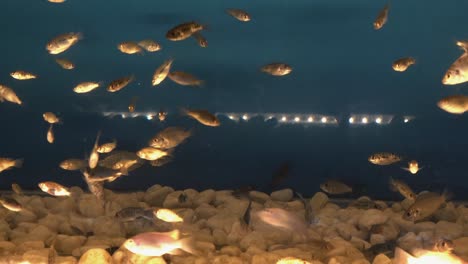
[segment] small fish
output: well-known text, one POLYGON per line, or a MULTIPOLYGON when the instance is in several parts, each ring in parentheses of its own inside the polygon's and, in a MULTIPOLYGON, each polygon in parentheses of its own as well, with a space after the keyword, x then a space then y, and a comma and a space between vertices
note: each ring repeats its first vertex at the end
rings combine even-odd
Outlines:
POLYGON ((47 136, 46 136, 48 143, 53 144, 55 140, 55 138, 53 130, 53 124, 50 124, 49 128, 47 132, 47 136))
POLYGON ((14 193, 18 194, 16 195, 21 195, 23 194, 22 189, 19 184, 13 183, 12 183, 11 187, 14 193))
POLYGON ((180 85, 187 86, 200 86, 204 84, 204 81, 203 81, 192 75, 188 73, 179 71, 173 71, 175 72, 170 72, 168 75, 169 79, 180 85))
POLYGON ((54 113, 50 112, 46 112, 44 113, 43 114, 43 118, 47 123, 52 124, 61 123, 61 121, 54 113))
POLYGON ((122 151, 116 151, 114 150, 111 154, 99 162, 99 166, 109 168, 115 170, 124 170, 131 171, 138 168, 144 164, 143 160, 140 159, 134 152, 122 151))
POLYGON ((122 209, 115 214, 115 217, 119 219, 120 221, 124 222, 128 222, 136 220, 138 218, 145 218, 149 220, 153 220, 153 210, 150 210, 139 207, 128 207, 122 209))
POLYGON ((106 143, 101 145, 97 148, 97 152, 102 154, 106 153, 110 153, 111 152, 115 149, 117 145, 117 141, 115 140, 112 142, 106 143))
POLYGON ((76 93, 87 93, 92 91, 98 88, 101 84, 100 82, 83 82, 74 87, 73 91, 76 93))
POLYGON ((118 43, 117 47, 120 52, 127 54, 143 54, 143 50, 142 47, 139 46, 138 43, 134 42, 123 42, 119 44, 118 43))
POLYGON ((206 39, 201 33, 197 32, 192 35, 197 42, 200 47, 205 48, 208 46, 208 41, 206 39))
POLYGON ((188 22, 180 24, 176 26, 171 29, 166 33, 166 37, 168 40, 175 41, 180 41, 188 38, 193 35, 193 34, 206 28, 206 26, 200 24, 192 21, 193 22, 188 22))
POLYGON ((166 111, 160 110, 158 113, 158 118, 160 122, 166 121, 165 120, 166 118, 168 113, 166 111))
POLYGON ((152 86, 154 86, 158 85, 163 81, 165 80, 168 75, 171 68, 171 66, 174 60, 172 59, 168 59, 170 60, 167 60, 160 66, 156 69, 153 75, 152 82, 152 86))
POLYGON ((152 40, 143 40, 139 42, 138 41, 138 45, 144 49, 149 52, 155 52, 161 50, 161 45, 158 43, 152 40))
POLYGON ((296 194, 299 198, 303 204, 305 209, 305 217, 306 223, 310 225, 311 224, 315 223, 315 219, 310 201, 306 200, 300 193, 296 193, 296 194))
POLYGON ((49 181, 45 181, 47 182, 42 182, 38 184, 39 187, 42 191, 47 193, 53 196, 70 196, 71 194, 66 187, 63 186, 55 182, 49 181))
POLYGON ((180 127, 167 127, 154 136, 148 143, 149 146, 156 148, 165 149, 169 149, 177 147, 178 145, 182 143, 188 138, 192 135, 192 130, 186 130, 180 127))
POLYGON ((89 182, 101 182, 105 181, 112 182, 116 180, 118 178, 124 175, 128 175, 128 172, 124 170, 115 170, 103 167, 98 167, 91 169, 87 168, 87 169, 83 171, 83 175, 86 177, 89 182))
POLYGON ((150 161, 150 165, 154 167, 160 167, 168 163, 172 162, 173 158, 173 156, 165 156, 156 160, 150 161))
POLYGON ((300 217, 293 213, 280 208, 268 208, 261 210, 256 213, 259 218, 264 222, 270 225, 288 230, 289 231, 296 232, 300 234, 306 234, 307 230, 307 226, 304 220, 299 218, 300 217))
POLYGON ((20 105, 22 105, 22 102, 16 94, 12 89, 6 86, 0 84, 0 102, 6 101, 20 105))
POLYGON ((375 30, 379 30, 380 29, 387 23, 388 17, 389 8, 389 4, 387 4, 379 13, 373 24, 375 30))
POLYGON ((238 20, 243 22, 247 22, 251 20, 251 19, 250 15, 246 12, 240 9, 234 9, 228 8, 230 9, 226 9, 226 12, 230 15, 238 20))
POLYGON ((86 165, 87 165, 85 160, 77 159, 69 159, 62 161, 59 166, 61 168, 65 170, 73 171, 80 170, 86 167, 86 165))
POLYGON ((54 38, 50 41, 47 43, 46 48, 50 54, 56 55, 66 51, 67 50, 81 39, 83 38, 83 34, 71 32, 69 33, 62 34, 54 38))
POLYGON ((132 113, 135 111, 136 104, 138 100, 138 96, 137 98, 136 96, 132 98, 130 103, 128 107, 129 112, 132 113))
POLYGON ((24 71, 19 70, 17 71, 11 72, 10 75, 13 78, 19 80, 25 80, 36 79, 37 77, 37 75, 24 71))
POLYGON ((186 203, 188 199, 188 197, 183 191, 178 197, 178 202, 181 203, 186 203))
POLYGON ((121 90, 134 80, 134 75, 129 76, 125 77, 113 81, 108 85, 107 90, 109 92, 116 92, 121 90))
POLYGON ((398 192, 404 197, 407 199, 411 200, 415 200, 416 199, 416 195, 410 187, 404 182, 400 180, 396 180, 392 178, 390 178, 390 182, 389 183, 390 185, 390 189, 393 191, 398 192))
POLYGON ((104 182, 93 182, 89 181, 87 177, 84 174, 84 179, 88 186, 89 191, 100 201, 101 205, 104 206, 105 204, 105 203, 104 182))
POLYGON ((339 194, 343 194, 352 192, 352 188, 344 183, 337 180, 329 180, 320 185, 320 189, 327 193, 335 195, 339 194))
POLYGON ((89 159, 88 164, 89 168, 94 169, 98 165, 99 159, 99 154, 97 150, 98 148, 99 139, 101 134, 101 131, 98 131, 94 145, 91 153, 89 159))
POLYGON ((406 71, 410 66, 415 64, 416 62, 416 60, 414 58, 410 57, 406 57, 397 60, 393 62, 392 67, 395 71, 402 72, 406 71))
POLYGON ((75 67, 74 63, 66 59, 60 58, 62 59, 58 58, 60 59, 56 59, 55 62, 62 68, 67 70, 71 70, 75 68, 75 67))
POLYGON ((221 125, 220 121, 217 117, 206 110, 196 109, 181 109, 184 114, 189 116, 193 118, 202 124, 206 126, 217 127, 221 125))
POLYGON ((55 3, 63 3, 67 0, 48 0, 48 2, 55 3))
POLYGON ((283 63, 271 63, 261 67, 261 71, 274 76, 283 76, 291 73, 292 72, 292 68, 290 65, 283 63))
POLYGON ((146 256, 161 256, 165 254, 170 254, 178 249, 181 249, 192 254, 196 254, 191 244, 193 243, 191 238, 184 238, 179 240, 180 234, 179 230, 175 230, 166 233, 152 232, 142 233, 135 236, 125 241, 122 246, 128 250, 135 254, 146 256))
POLYGON ((448 69, 442 79, 442 84, 447 85, 455 85, 463 83, 468 81, 468 41, 459 41, 455 44, 463 49, 464 53, 456 60, 452 64, 448 69))
POLYGON ((155 209, 153 212, 155 217, 161 220, 166 222, 173 223, 183 222, 183 219, 178 215, 171 210, 167 209, 155 209))
POLYGON ((23 164, 23 159, 16 159, 16 160, 8 158, 1 158, 0 156, 0 173, 4 171, 15 167, 17 168, 21 168, 23 164))
POLYGON ((280 259, 275 263, 278 264, 310 264, 312 263, 298 258, 292 257, 285 257, 280 259))
POLYGON ((417 174, 422 168, 423 170, 423 167, 419 167, 419 165, 417 161, 415 160, 411 160, 413 161, 408 162, 408 168, 402 167, 402 169, 408 171, 412 174, 417 174))
POLYGON ((19 212, 23 210, 23 206, 14 199, 12 198, 2 197, 4 198, 0 198, 0 202, 2 206, 11 211, 15 212, 19 212))
POLYGON ((250 225, 251 219, 251 211, 252 203, 251 199, 248 199, 248 205, 243 215, 242 219, 241 219, 243 224, 247 227, 251 226, 250 225))
POLYGON ((418 195, 414 203, 407 209, 402 218, 408 221, 416 221, 424 219, 432 215, 448 200, 449 196, 447 192, 445 192, 441 195, 437 193, 429 192, 418 195))
POLYGON ((171 152, 169 151, 159 149, 151 147, 145 147, 137 152, 136 154, 142 159, 148 160, 151 161, 156 160, 165 156, 167 156, 171 154, 171 152))
POLYGON ((468 96, 462 95, 452 95, 444 98, 440 100, 437 104, 438 107, 443 110, 449 113, 454 114, 462 114, 468 111, 468 96))
POLYGON ((376 153, 369 156, 368 161, 373 164, 383 166, 388 165, 401 161, 402 158, 399 156, 392 153, 384 152, 379 152, 381 153, 376 153))

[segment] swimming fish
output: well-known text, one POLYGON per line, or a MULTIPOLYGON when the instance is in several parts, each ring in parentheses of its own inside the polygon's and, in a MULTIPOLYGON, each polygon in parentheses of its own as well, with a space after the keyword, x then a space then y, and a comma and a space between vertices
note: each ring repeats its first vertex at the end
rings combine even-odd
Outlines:
POLYGON ((196 109, 181 109, 184 114, 189 116, 193 118, 202 124, 206 126, 216 127, 221 125, 220 121, 217 117, 206 110, 196 109))
POLYGON ((389 184, 392 191, 398 192, 404 197, 407 199, 411 200, 415 200, 417 196, 416 195, 410 187, 404 182, 400 180, 396 180, 392 178, 390 178, 389 184))
POLYGON ((32 73, 20 70, 12 72, 11 71, 10 76, 13 78, 19 80, 25 80, 36 79, 37 77, 38 76, 32 73))
POLYGON ((0 198, 0 204, 7 209, 14 212, 19 212, 23 210, 23 206, 13 198, 3 197, 4 198, 0 198))
POLYGON ((125 241, 122 246, 133 253, 140 255, 147 256, 161 256, 165 254, 170 254, 176 251, 177 249, 181 249, 192 254, 196 253, 195 252, 192 246, 192 238, 187 238, 179 239, 180 233, 178 230, 173 230, 173 231, 164 233, 156 232, 152 232, 142 233, 135 236, 125 241))
POLYGON ((387 23, 388 17, 389 7, 390 7, 388 3, 379 13, 373 24, 375 30, 379 30, 380 29, 387 23))
POLYGON ((183 142, 192 135, 192 130, 186 130, 180 127, 167 127, 154 136, 148 143, 148 145, 155 148, 166 149, 174 148, 183 142))
POLYGON ((111 152, 115 149, 117 145, 117 141, 115 139, 111 142, 107 143, 105 143, 101 145, 97 148, 97 152, 102 154, 106 153, 110 153, 111 152))
POLYGON ((141 159, 149 160, 151 161, 156 160, 162 157, 170 155, 172 153, 168 150, 163 150, 151 147, 146 147, 144 148, 143 148, 136 153, 141 159))
POLYGON ((169 209, 159 208, 161 209, 154 209, 154 211, 153 212, 155 217, 163 221, 171 223, 176 223, 183 222, 183 219, 178 215, 171 210, 169 209))
POLYGON ((126 54, 143 54, 143 50, 141 46, 137 45, 139 44, 135 42, 122 42, 117 45, 118 50, 126 54))
POLYGON ((58 65, 64 69, 69 70, 71 70, 75 68, 75 67, 74 63, 66 59, 60 58, 62 59, 58 58, 60 59, 56 59, 55 61, 58 65))
POLYGON ((15 167, 17 168, 21 168, 23 164, 23 159, 16 159, 16 160, 8 158, 1 158, 0 156, 0 173, 4 171, 15 167))
POLYGON ((47 123, 52 124, 61 123, 61 121, 54 113, 50 112, 46 112, 44 113, 43 114, 43 118, 47 123))
POLYGON ((105 181, 112 182, 118 178, 124 175, 128 175, 128 173, 125 169, 121 170, 115 170, 103 167, 98 166, 97 168, 91 169, 87 168, 83 171, 83 175, 87 178, 89 182, 100 182, 105 181))
POLYGON ((337 194, 341 194, 348 193, 352 192, 352 188, 344 183, 337 180, 329 180, 320 185, 320 189, 327 193, 336 195, 337 194))
POLYGON ((268 224, 273 226, 282 228, 292 232, 296 232, 300 234, 307 234, 307 226, 304 220, 299 218, 300 217, 293 213, 280 208, 267 208, 256 212, 256 213, 259 218, 264 222, 268 224))
POLYGON ((99 154, 97 150, 98 148, 99 139, 101 134, 101 131, 98 131, 94 145, 89 158, 88 165, 90 169, 94 169, 98 165, 99 159, 99 154))
POLYGON ((53 144, 55 140, 54 132, 53 131, 53 124, 50 124, 49 128, 47 132, 46 138, 47 138, 48 143, 53 144))
POLYGON ((80 170, 86 167, 86 165, 87 165, 85 160, 77 159, 68 159, 63 161, 59 164, 59 166, 60 168, 71 171, 80 170))
POLYGON ((381 153, 376 153, 369 156, 368 161, 373 164, 383 166, 388 165, 401 161, 402 158, 399 156, 392 153, 384 152, 379 152, 381 153))
POLYGON ((0 103, 6 100, 6 101, 20 105, 22 105, 22 102, 16 94, 12 89, 6 86, 0 84, 0 103))
POLYGON ((108 168, 115 170, 122 170, 131 171, 136 169, 140 167, 144 164, 144 161, 137 156, 135 152, 121 151, 113 151, 110 155, 98 162, 100 166, 108 168))
POLYGON ((395 71, 402 72, 406 71, 410 66, 415 64, 416 62, 416 60, 414 58, 410 57, 406 57, 397 60, 393 62, 392 67, 395 71))
POLYGON ((468 81, 468 41, 459 41, 455 44, 463 49, 464 53, 456 60, 452 64, 448 69, 442 79, 442 84, 447 85, 454 85, 463 83, 468 81))
POLYGON ((130 76, 123 77, 115 80, 110 83, 107 88, 107 91, 110 92, 116 92, 121 90, 129 84, 134 80, 134 75, 130 75, 130 76))
POLYGON ((73 91, 76 93, 87 93, 92 91, 98 88, 101 84, 102 83, 96 82, 83 82, 74 87, 73 91))
POLYGON ((144 49, 149 52, 155 52, 161 50, 161 45, 158 43, 152 40, 143 40, 139 42, 138 41, 138 45, 144 49))
POLYGON ((402 167, 402 169, 408 171, 412 174, 415 174, 423 168, 424 167, 419 167, 419 165, 417 161, 415 160, 413 160, 408 162, 408 168, 402 167))
POLYGON ((261 67, 261 71, 274 76, 283 76, 288 74, 292 72, 292 68, 290 65, 283 63, 271 63, 261 67))
POLYGON ((128 107, 129 112, 132 113, 135 111, 137 100, 138 102, 138 97, 136 96, 132 98, 130 103, 128 107))
POLYGON ((443 110, 449 113, 454 114, 462 114, 468 111, 468 96, 462 95, 452 95, 444 98, 440 100, 437 104, 438 107, 443 110))
POLYGON ((197 42, 200 47, 205 48, 208 46, 208 42, 204 36, 199 32, 197 32, 192 35, 197 42))
POLYGON ((141 218, 145 218, 149 220, 153 220, 153 210, 139 207, 126 207, 117 212, 115 215, 120 221, 127 222, 133 221, 141 217, 141 218))
POLYGON ((50 41, 47 43, 46 48, 50 54, 56 55, 66 51, 67 50, 81 39, 83 38, 83 34, 71 32, 69 33, 62 34, 54 38, 50 41))
POLYGON ((429 192, 418 195, 414 203, 407 209, 402 218, 409 221, 416 221, 424 219, 430 216, 436 212, 446 201, 450 197, 446 191, 442 194, 435 193, 431 192, 429 192))
POLYGON ((251 19, 250 15, 246 12, 240 9, 234 9, 230 8, 225 11, 230 15, 238 20, 243 22, 247 22, 251 20, 251 19))
POLYGON ((49 181, 45 181, 47 182, 42 182, 38 184, 39 187, 42 191, 47 193, 53 196, 70 196, 71 194, 66 187, 63 186, 55 182, 49 181))
POLYGON ((204 84, 204 81, 199 79, 196 77, 188 73, 179 71, 173 71, 175 72, 170 72, 168 75, 169 79, 180 85, 187 86, 200 86, 204 84))
POLYGON ((174 60, 172 59, 168 59, 170 60, 167 60, 161 65, 156 69, 153 75, 152 82, 152 86, 155 86, 161 83, 168 75, 172 64, 174 60))
POLYGON ((314 217, 312 206, 309 200, 306 200, 302 195, 302 194, 296 192, 296 194, 304 205, 305 213, 305 219, 307 224, 313 224, 315 221, 315 215, 314 217))
POLYGON ((193 35, 193 34, 206 28, 206 26, 205 26, 193 21, 189 22, 186 22, 178 25, 172 28, 166 33, 166 37, 168 40, 175 41, 180 41, 188 38, 193 35))

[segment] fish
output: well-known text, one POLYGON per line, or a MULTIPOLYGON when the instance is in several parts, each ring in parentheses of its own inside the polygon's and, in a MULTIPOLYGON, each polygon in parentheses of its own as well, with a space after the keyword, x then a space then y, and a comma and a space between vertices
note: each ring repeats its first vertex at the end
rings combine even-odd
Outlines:
POLYGON ((47 0, 48 2, 53 3, 63 3, 67 0, 47 0))
POLYGON ((208 41, 206 39, 201 33, 197 32, 192 35, 197 42, 200 47, 205 48, 208 46, 208 41))
POLYGON ((14 212, 19 212, 23 210, 23 206, 13 198, 3 197, 4 198, 0 198, 0 204, 7 209, 14 212))
POLYGON ((192 243, 192 238, 188 237, 188 238, 179 239, 180 233, 178 230, 172 230, 174 231, 164 233, 156 232, 152 232, 142 233, 135 236, 125 241, 122 246, 133 253, 144 256, 161 256, 165 254, 171 254, 180 249, 187 252, 192 254, 196 254, 193 248, 192 243))
POLYGON ((18 194, 16 195, 21 195, 23 194, 22 189, 19 184, 15 183, 13 183, 12 182, 11 187, 14 193, 18 194))
POLYGON ((110 83, 107 88, 107 91, 110 92, 116 92, 121 90, 129 84, 134 80, 134 75, 130 75, 130 76, 123 77, 115 80, 110 83))
POLYGON ((27 80, 36 79, 38 76, 32 73, 20 70, 12 72, 11 71, 10 76, 13 78, 19 80, 27 80))
POLYGON ((250 226, 251 218, 251 214, 252 202, 250 198, 248 200, 248 204, 241 219, 241 222, 248 228, 250 226))
POLYGON ((61 123, 61 121, 54 113, 50 112, 45 112, 44 114, 43 112, 43 117, 44 121, 45 121, 50 124, 54 124, 61 123))
POLYGON ((116 170, 98 166, 97 168, 91 169, 88 168, 83 171, 83 175, 87 178, 89 182, 100 182, 105 181, 112 182, 118 178, 124 175, 128 175, 128 172, 124 169, 120 170, 116 170))
POLYGON ((403 219, 409 221, 415 222, 426 218, 432 215, 448 200, 450 195, 445 191, 441 194, 431 192, 423 193, 418 195, 414 203, 407 209, 403 215, 403 219))
POLYGON ((416 199, 416 195, 410 187, 404 182, 400 180, 396 180, 392 178, 390 178, 389 184, 392 191, 398 192, 404 197, 407 199, 411 200, 415 200, 416 199))
POLYGON ((184 40, 190 37, 195 33, 202 30, 206 29, 206 26, 205 26, 193 21, 189 22, 186 22, 178 25, 172 28, 166 33, 166 37, 168 40, 175 41, 179 41, 184 40))
POLYGON ((410 57, 404 57, 406 58, 401 58, 393 62, 392 67, 395 71, 402 72, 406 71, 410 66, 415 64, 416 62, 416 60, 414 58, 410 57))
POLYGON ((144 49, 149 52, 155 52, 161 50, 161 45, 158 43, 152 40, 143 40, 138 42, 138 45, 144 49))
POLYGON ((239 9, 228 8, 227 10, 226 8, 226 12, 230 15, 238 20, 243 22, 247 22, 251 20, 251 17, 246 11, 239 9))
POLYGON ((145 218, 152 221, 153 219, 153 210, 139 207, 128 207, 122 209, 115 214, 115 217, 119 219, 120 221, 124 222, 128 222, 136 220, 138 218, 145 218))
POLYGON ((284 257, 280 259, 275 263, 278 264, 310 264, 312 263, 298 258, 292 257, 284 257))
POLYGON ((373 26, 375 30, 379 30, 387 23, 389 10, 389 4, 388 4, 384 6, 384 7, 378 14, 378 15, 373 24, 373 26))
POLYGON ((117 145, 117 141, 115 139, 111 142, 107 143, 105 143, 101 145, 97 148, 97 152, 102 154, 106 153, 110 153, 111 152, 115 149, 117 145))
POLYGON ((0 173, 6 170, 13 168, 21 168, 23 165, 23 159, 16 159, 4 158, 0 157, 0 173))
POLYGON ((168 163, 172 162, 173 158, 173 156, 165 156, 156 160, 150 161, 149 164, 154 167, 160 167, 168 163))
POLYGON ((304 205, 305 213, 305 217, 306 223, 310 225, 314 223, 315 223, 315 218, 312 207, 311 203, 303 197, 301 193, 297 193, 296 191, 296 194, 304 205))
POLYGON ((292 71, 292 67, 289 65, 285 63, 271 63, 261 67, 261 71, 268 74, 275 76, 284 76, 290 74, 292 71))
POLYGON ((116 170, 120 170, 125 169, 123 170, 131 171, 140 167, 144 164, 144 161, 137 156, 135 152, 121 151, 113 151, 110 155, 98 162, 100 166, 107 168, 116 170))
POLYGON ((397 162, 401 161, 402 159, 401 157, 395 154, 386 152, 381 152, 373 154, 368 158, 368 160, 369 162, 376 165, 382 165, 380 166, 390 165, 397 162))
POLYGON ((168 59, 161 65, 156 69, 153 75, 152 82, 152 86, 154 86, 158 85, 163 81, 165 80, 168 75, 171 68, 172 64, 174 60, 172 59, 168 59))
POLYGON ((80 170, 86 167, 86 161, 81 159, 69 159, 62 161, 59 165, 59 167, 65 170, 73 171, 80 170))
POLYGON ((74 87, 73 91, 76 93, 87 93, 92 91, 100 87, 101 83, 99 82, 82 82, 74 87))
POLYGON ((452 95, 444 98, 438 101, 437 106, 441 109, 449 113, 454 114, 464 114, 467 110, 468 112, 468 96, 462 95, 452 95))
POLYGON ((355 207, 359 209, 363 209, 365 210, 372 209, 376 209, 377 207, 377 205, 370 197, 366 196, 362 196, 357 199, 358 200, 353 200, 349 205, 349 207, 355 207))
POLYGON ((99 139, 101 134, 101 131, 98 131, 94 145, 89 158, 88 165, 90 169, 93 169, 97 167, 99 160, 99 154, 97 150, 98 148, 99 139))
POLYGON ((53 196, 70 196, 71 194, 67 188, 55 182, 49 181, 45 181, 47 182, 42 182, 38 184, 39 188, 44 192, 49 194, 53 196))
POLYGON ((50 124, 49 128, 47 132, 46 138, 47 138, 48 143, 53 144, 55 140, 54 132, 53 131, 53 124, 50 124))
POLYGON ((292 232, 296 232, 303 235, 307 234, 307 226, 304 219, 300 219, 300 217, 293 213, 280 208, 267 208, 256 212, 256 215, 264 222, 270 225, 284 229, 292 232))
POLYGON ((13 90, 13 89, 10 88, 4 85, 1 85, 0 83, 0 102, 6 101, 20 105, 22 105, 22 102, 13 90))
POLYGON ((151 147, 146 147, 144 148, 143 148, 136 153, 141 159, 143 159, 151 161, 156 160, 165 156, 171 155, 171 151, 169 150, 164 150, 151 147))
POLYGON ((167 127, 154 136, 153 138, 149 140, 148 145, 154 148, 165 149, 170 149, 176 147, 187 140, 192 134, 192 130, 186 130, 180 127, 167 127))
POLYGON ((456 45, 462 48, 464 52, 459 58, 453 62, 444 75, 442 79, 442 84, 447 85, 455 85, 467 82, 468 80, 468 41, 456 41, 456 45))
POLYGON ((166 111, 160 110, 157 115, 158 115, 158 118, 160 122, 166 121, 165 120, 166 118, 168 113, 166 111))
POLYGON ((132 98, 130 103, 128 107, 129 112, 132 113, 135 111, 136 105, 137 102, 139 97, 136 96, 132 98))
POLYGON ((433 247, 433 250, 440 252, 451 252, 454 250, 455 246, 454 242, 451 240, 443 238, 440 238, 436 240, 433 247))
POLYGON ((135 42, 122 42, 117 45, 118 50, 126 54, 143 54, 143 50, 141 46, 137 45, 139 44, 135 42))
POLYGON ((173 71, 168 74, 168 78, 172 80, 174 82, 180 85, 187 86, 202 86, 204 83, 204 81, 199 79, 196 77, 188 73, 180 71, 173 71))
POLYGON ((154 209, 154 211, 153 212, 155 217, 163 221, 171 223, 176 223, 183 222, 183 219, 178 215, 171 210, 162 208, 160 209, 154 209))
POLYGON ((67 59, 61 58, 59 58, 54 61, 60 66, 60 67, 67 70, 71 70, 75 68, 75 67, 74 63, 67 59))
POLYGON ((83 36, 82 33, 69 32, 71 33, 60 34, 62 35, 57 36, 47 43, 46 48, 50 54, 54 55, 59 54, 64 52, 74 45, 80 40, 84 37, 83 36))
POLYGON ((84 172, 83 173, 83 177, 87 185, 90 192, 91 193, 96 197, 99 202, 100 200, 101 206, 103 206, 105 205, 104 182, 100 181, 96 182, 97 181, 90 181, 84 172))
POLYGON ((408 171, 412 174, 417 174, 417 172, 424 168, 423 167, 419 167, 419 165, 417 161, 416 160, 412 160, 408 162, 408 168, 402 167, 400 167, 404 170, 408 171))
POLYGON ((217 127, 221 125, 220 121, 217 117, 206 110, 198 109, 182 109, 182 113, 189 116, 193 118, 203 125, 213 127, 217 127))
POLYGON ((333 195, 349 193, 353 191, 353 189, 349 186, 342 182, 337 180, 329 180, 321 184, 320 185, 320 189, 325 192, 333 195))

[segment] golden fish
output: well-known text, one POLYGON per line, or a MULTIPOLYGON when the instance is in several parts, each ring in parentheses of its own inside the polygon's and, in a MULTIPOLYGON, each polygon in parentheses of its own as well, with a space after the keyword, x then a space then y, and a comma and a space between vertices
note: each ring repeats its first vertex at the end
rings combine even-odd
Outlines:
POLYGON ((150 160, 150 161, 159 159, 160 158, 171 154, 169 153, 171 152, 163 150, 151 147, 146 147, 140 150, 136 153, 141 159, 150 160))
POLYGON ((401 161, 402 158, 392 153, 382 152, 380 153, 376 153, 370 156, 369 155, 368 161, 373 164, 378 165, 388 165, 401 161))
POLYGON ((180 251, 179 249, 188 252, 192 254, 196 254, 196 252, 192 245, 194 243, 190 237, 179 239, 179 230, 174 230, 166 233, 155 232, 151 232, 141 233, 131 238, 126 240, 122 245, 122 247, 135 254, 145 256, 162 256, 165 254, 171 254, 171 252, 180 251))
POLYGON ((171 210, 167 209, 156 209, 153 211, 154 215, 154 216, 163 221, 171 223, 183 222, 183 219, 178 215, 171 210))
POLYGON ((50 54, 59 54, 67 50, 81 39, 83 38, 82 33, 77 33, 71 32, 69 33, 61 34, 53 39, 46 45, 46 49, 48 50, 50 54))
POLYGON ((158 112, 158 118, 160 122, 166 121, 165 120, 166 118, 168 113, 162 110, 158 112))
POLYGON ((159 84, 168 76, 171 66, 173 62, 173 59, 168 59, 170 60, 167 60, 160 66, 156 69, 153 75, 152 82, 152 86, 155 86, 159 84))
POLYGON ((195 39, 197 42, 199 46, 204 48, 208 46, 208 41, 200 34, 202 33, 197 32, 192 35, 195 39))
POLYGON ((180 127, 168 127, 161 131, 148 142, 148 145, 155 148, 166 149, 174 148, 183 142, 192 135, 192 130, 185 130, 180 127))
POLYGON ((201 80, 190 74, 184 72, 178 71, 173 71, 175 72, 170 72, 168 75, 169 78, 176 83, 185 86, 199 86, 203 85, 204 82, 201 80))
POLYGON ((320 185, 320 189, 321 189, 325 192, 331 194, 341 194, 348 193, 352 192, 352 188, 344 183, 336 180, 329 180, 324 183, 320 185))
POLYGON ((71 70, 75 68, 75 65, 70 61, 66 59, 55 59, 56 63, 64 69, 69 70, 71 70))
POLYGON ((404 182, 400 180, 396 180, 392 178, 390 178, 390 183, 389 181, 390 187, 390 189, 393 191, 398 192, 404 197, 407 199, 411 200, 415 200, 416 199, 416 195, 410 187, 404 182))
POLYGON ((389 8, 389 4, 387 4, 379 13, 373 24, 375 30, 379 30, 380 29, 387 23, 388 17, 389 8))
POLYGON ((16 159, 16 160, 8 158, 0 158, 0 173, 6 170, 10 169, 14 167, 19 168, 21 168, 23 164, 23 159, 16 159))
POLYGON ((101 84, 102 83, 96 82, 83 82, 74 87, 73 91, 76 93, 87 93, 92 91, 98 88, 101 84))
POLYGON ((217 117, 206 110, 200 110, 196 109, 192 110, 186 109, 182 109, 182 112, 187 115, 195 119, 202 124, 208 126, 215 127, 220 126, 220 122, 218 118, 217 117))
POLYGON ((138 45, 144 49, 149 52, 155 52, 161 50, 161 48, 160 44, 152 40, 143 40, 139 42, 138 41, 138 45))
POLYGON ((292 68, 290 65, 283 63, 272 63, 266 65, 261 68, 261 71, 269 74, 275 76, 283 76, 288 74, 292 72, 292 68))
POLYGON ((109 92, 115 92, 119 91, 125 87, 131 82, 134 80, 134 75, 129 76, 125 77, 113 81, 108 85, 107 90, 109 92))
POLYGON ((61 121, 54 113, 50 112, 45 112, 43 115, 43 119, 50 124, 54 124, 62 122, 61 121))
POLYGON ((188 22, 180 24, 171 29, 166 33, 166 37, 168 40, 175 41, 180 41, 188 38, 194 34, 195 33, 204 29, 206 27, 202 25, 192 21, 193 22, 188 22))
POLYGON ((468 96, 462 95, 451 95, 440 100, 437 104, 438 107, 447 112, 453 114, 462 114, 468 111, 468 96))
POLYGON ((403 219, 410 221, 418 221, 430 216, 436 212, 448 199, 448 195, 445 191, 442 195, 435 193, 431 192, 427 192, 419 195, 416 199, 414 203, 410 206, 404 214, 403 219))
POLYGON ((132 113, 135 111, 136 103, 138 101, 138 97, 133 97, 128 107, 129 112, 132 113))
POLYGON ((25 80, 36 79, 37 77, 37 75, 24 71, 19 70, 17 71, 11 72, 10 75, 13 78, 19 80, 25 80))
POLYGON ((113 142, 107 143, 101 145, 97 148, 97 152, 102 154, 107 153, 109 153, 115 149, 117 145, 117 141, 115 139, 113 142))
POLYGON ((53 124, 50 124, 50 126, 47 132, 47 141, 51 144, 53 144, 55 139, 53 131, 53 124))
POLYGON ((101 131, 98 131, 94 145, 91 153, 89 158, 88 165, 90 169, 93 169, 97 167, 99 160, 99 154, 97 150, 98 148, 98 144, 101 133, 101 131))
POLYGON ((11 211, 15 212, 19 212, 23 210, 23 206, 14 199, 5 197, 4 198, 0 198, 0 202, 2 206, 11 211))
POLYGON ((69 159, 62 161, 59 166, 63 169, 66 170, 74 171, 76 170, 80 170, 86 167, 86 163, 84 160, 78 159, 69 159))
POLYGON ((401 167, 403 168, 401 169, 403 169, 410 172, 411 174, 415 174, 424 167, 419 167, 419 165, 417 161, 415 160, 411 160, 413 161, 408 162, 408 168, 401 167))
POLYGON ((10 88, 6 86, 2 85, 0 85, 0 102, 7 101, 21 105, 22 103, 22 102, 18 97, 14 91, 10 88))
POLYGON ((454 85, 463 83, 468 81, 468 41, 459 41, 455 44, 463 49, 464 53, 454 62, 452 64, 446 72, 442 80, 442 84, 447 85, 454 85))
POLYGON ((142 54, 143 52, 142 48, 137 44, 139 43, 131 42, 123 42, 119 44, 118 44, 117 48, 123 53, 130 54, 142 54))
POLYGON ((246 12, 240 9, 226 9, 226 12, 230 15, 237 19, 238 20, 243 22, 247 22, 251 20, 251 19, 250 15, 246 12))
POLYGON ((300 259, 293 257, 284 257, 277 261, 276 264, 311 264, 310 262, 300 259))
POLYGON ((409 66, 413 65, 417 62, 416 61, 414 58, 410 57, 406 57, 397 60, 392 64, 392 68, 396 71, 401 72, 403 72, 407 70, 409 66))
POLYGON ((38 184, 39 187, 42 191, 54 196, 70 196, 71 194, 68 190, 68 189, 61 185, 57 183, 50 181, 45 181, 47 182, 42 182, 38 184))

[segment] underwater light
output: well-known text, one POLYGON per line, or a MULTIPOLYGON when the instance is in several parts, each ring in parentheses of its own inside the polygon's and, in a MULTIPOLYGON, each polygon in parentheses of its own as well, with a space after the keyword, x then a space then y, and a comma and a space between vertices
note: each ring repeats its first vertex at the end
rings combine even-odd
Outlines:
POLYGON ((148 115, 146 116, 147 120, 152 120, 153 118, 153 116, 152 115, 148 115))
POLYGON ((294 120, 295 122, 299 122, 301 120, 300 117, 295 117, 294 120))
POLYGON ((285 116, 284 115, 281 119, 281 121, 286 122, 287 121, 287 117, 285 116))
POLYGON ((375 122, 379 124, 383 123, 382 122, 382 118, 381 117, 377 117, 379 118, 376 118, 375 122))
POLYGON ((244 114, 242 117, 243 120, 248 120, 248 118, 249 118, 247 114, 244 114))
POLYGON ((354 118, 352 117, 349 118, 349 123, 352 124, 354 123, 354 118))
POLYGON ((406 117, 404 120, 404 123, 408 123, 409 121, 408 117, 407 119, 406 117))
POLYGON ((313 122, 314 120, 315 119, 311 116, 312 117, 309 117, 307 121, 309 122, 313 122))
POLYGON ((121 116, 123 119, 127 118, 127 115, 125 114, 121 114, 121 116))
POLYGON ((327 118, 326 117, 322 117, 321 120, 322 123, 327 123, 327 118))
POLYGON ((367 117, 363 117, 362 119, 362 123, 367 124, 368 122, 368 118, 367 117))

